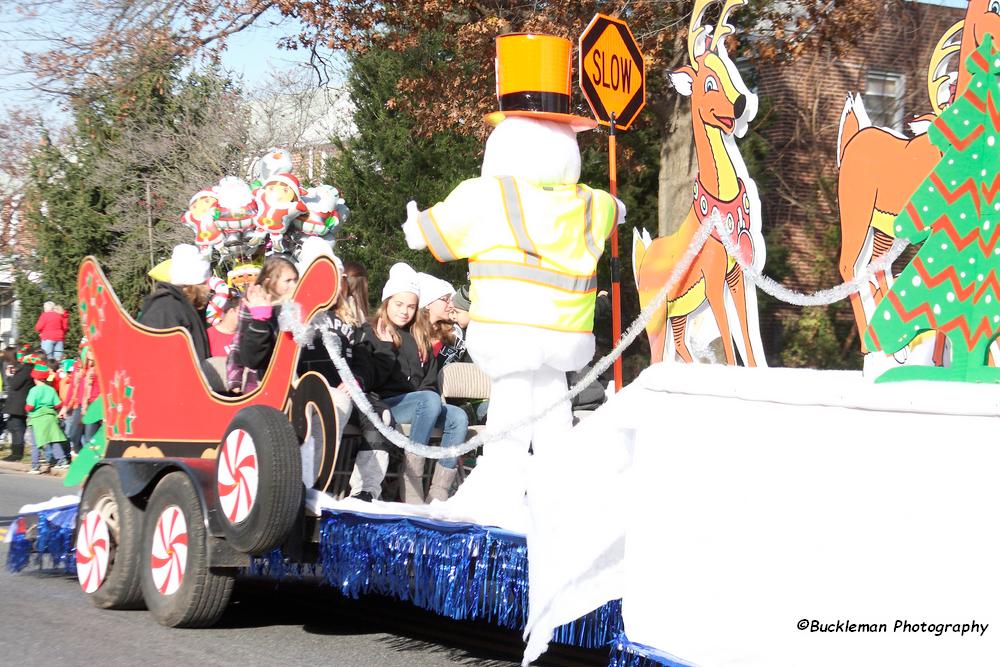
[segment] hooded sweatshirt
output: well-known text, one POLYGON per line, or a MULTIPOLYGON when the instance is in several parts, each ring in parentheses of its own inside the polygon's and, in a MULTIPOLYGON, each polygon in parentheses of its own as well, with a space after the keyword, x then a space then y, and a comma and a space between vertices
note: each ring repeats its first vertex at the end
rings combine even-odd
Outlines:
POLYGON ((197 359, 201 361, 209 358, 209 346, 205 318, 198 313, 179 287, 168 283, 157 283, 156 287, 144 302, 139 320, 140 324, 157 329, 164 329, 182 327, 190 333, 197 359))

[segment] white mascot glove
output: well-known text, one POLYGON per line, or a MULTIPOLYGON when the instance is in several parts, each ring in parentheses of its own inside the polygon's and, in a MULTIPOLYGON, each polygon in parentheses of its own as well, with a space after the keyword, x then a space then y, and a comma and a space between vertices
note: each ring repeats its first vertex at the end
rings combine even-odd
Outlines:
POLYGON ((410 201, 407 205, 407 220, 402 226, 406 242, 409 248, 416 250, 421 250, 427 247, 417 222, 419 211, 416 202, 410 201))
POLYGON ((616 225, 620 225, 624 224, 627 214, 627 210, 625 204, 619 199, 615 198, 618 206, 618 217, 616 221, 616 225))

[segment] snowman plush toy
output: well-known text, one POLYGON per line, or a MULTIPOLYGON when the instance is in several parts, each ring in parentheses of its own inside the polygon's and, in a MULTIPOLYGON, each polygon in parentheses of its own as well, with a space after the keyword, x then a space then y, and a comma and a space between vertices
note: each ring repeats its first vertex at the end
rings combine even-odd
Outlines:
POLYGON ((410 248, 428 248, 439 262, 469 259, 471 307, 466 343, 473 360, 492 378, 487 433, 506 435, 486 445, 473 473, 446 505, 465 520, 513 528, 522 524, 530 452, 538 455, 553 438, 564 437, 573 424, 570 403, 560 399, 567 394, 566 372, 579 369, 592 360, 595 348, 593 327, 597 264, 613 226, 624 221, 625 206, 610 194, 578 183, 582 163, 575 133, 596 127, 596 121, 570 114, 571 41, 550 35, 510 34, 497 37, 497 90, 500 110, 486 117, 495 127, 487 141, 481 177, 464 181, 442 202, 422 212, 410 201, 403 230, 410 248), (512 430, 512 425, 555 404, 554 408, 529 425, 512 430))

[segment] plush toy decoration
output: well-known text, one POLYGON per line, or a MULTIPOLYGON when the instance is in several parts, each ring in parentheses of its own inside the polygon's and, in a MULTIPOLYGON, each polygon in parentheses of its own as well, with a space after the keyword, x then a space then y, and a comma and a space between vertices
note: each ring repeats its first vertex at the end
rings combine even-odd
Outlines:
POLYGON ((227 176, 222 179, 214 189, 218 199, 219 214, 216 223, 225 236, 225 246, 236 254, 242 256, 246 253, 245 240, 254 228, 254 218, 257 212, 257 205, 249 186, 243 181, 237 177, 227 176))
POLYGON ((286 149, 278 148, 272 148, 268 153, 261 157, 259 162, 260 178, 259 183, 255 183, 254 187, 259 187, 259 185, 265 183, 278 174, 290 174, 293 169, 293 162, 291 154, 286 149))
POLYGON ((245 263, 237 265, 232 269, 227 272, 227 284, 233 289, 242 294, 246 294, 247 290, 255 281, 261 270, 261 265, 253 263, 245 263))
POLYGON ((195 232, 195 244, 206 257, 210 256, 214 247, 221 255, 225 253, 225 240, 221 231, 216 223, 216 218, 218 214, 218 198, 215 192, 211 190, 201 190, 191 197, 188 208, 182 217, 182 222, 195 232))
MULTIPOLYGON (((495 433, 557 402, 567 391, 566 371, 578 370, 593 359, 595 348, 593 330, 597 263, 614 225, 624 221, 625 207, 607 192, 578 184, 581 160, 575 132, 595 127, 595 121, 569 114, 572 45, 569 40, 547 35, 510 34, 497 37, 497 87, 500 109, 486 119, 496 126, 487 141, 481 177, 464 181, 442 202, 421 213, 411 201, 403 230, 410 248, 428 248, 440 262, 468 258, 471 283, 471 321, 466 335, 471 358, 492 378, 487 432, 495 433)), ((530 444, 535 455, 543 454, 547 443, 572 426, 572 413, 567 400, 538 421, 486 446, 472 475, 448 504, 479 522, 510 526, 523 509, 530 444)))
POLYGON ((254 231, 248 243, 252 249, 258 246, 267 238, 271 239, 271 252, 284 252, 283 236, 294 220, 309 213, 301 198, 308 193, 301 188, 298 178, 291 174, 283 173, 269 177, 254 194, 257 205, 257 215, 254 219, 254 231))
POLYGON ((209 278, 207 283, 211 290, 209 301, 205 309, 206 319, 209 326, 213 326, 219 322, 222 318, 224 308, 231 295, 231 290, 227 281, 213 275, 209 278))
POLYGON ((307 189, 302 201, 308 209, 308 217, 300 217, 295 220, 296 226, 304 237, 313 236, 325 237, 332 234, 334 228, 343 221, 342 216, 346 218, 347 209, 344 201, 335 187, 326 184, 307 189))

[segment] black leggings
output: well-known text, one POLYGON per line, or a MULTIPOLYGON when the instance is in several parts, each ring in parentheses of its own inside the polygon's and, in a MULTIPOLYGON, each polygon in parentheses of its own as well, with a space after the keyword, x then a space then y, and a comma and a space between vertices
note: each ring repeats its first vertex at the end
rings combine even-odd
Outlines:
POLYGON ((7 422, 7 428, 11 435, 11 446, 12 456, 22 457, 24 453, 24 440, 26 428, 26 416, 20 415, 9 415, 7 422))

